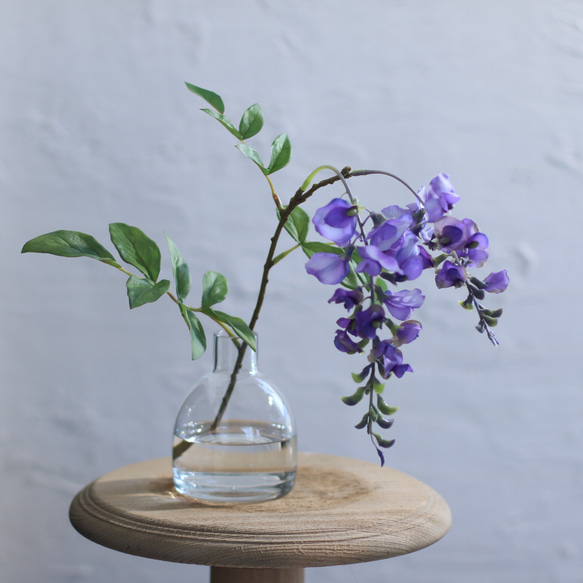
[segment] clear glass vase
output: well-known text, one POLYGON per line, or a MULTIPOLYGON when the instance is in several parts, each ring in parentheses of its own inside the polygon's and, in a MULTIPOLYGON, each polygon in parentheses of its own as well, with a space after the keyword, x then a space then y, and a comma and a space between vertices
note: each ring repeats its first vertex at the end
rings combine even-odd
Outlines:
POLYGON ((279 498, 291 491, 294 485, 297 465, 297 452, 295 422, 286 400, 276 387, 260 375, 257 369, 257 353, 247 347, 238 372, 232 376, 239 357, 239 340, 234 340, 222 332, 214 336, 214 369, 197 383, 180 408, 175 425, 173 447, 173 473, 175 488, 181 494, 201 501, 214 502, 257 502, 279 498), (233 381, 232 394, 224 399, 233 381))

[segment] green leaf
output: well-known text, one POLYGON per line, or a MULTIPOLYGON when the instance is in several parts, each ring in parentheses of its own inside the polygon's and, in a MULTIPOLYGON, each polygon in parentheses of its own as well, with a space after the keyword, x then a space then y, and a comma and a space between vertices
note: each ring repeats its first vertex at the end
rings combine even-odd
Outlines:
POLYGON ((237 144, 235 147, 241 151, 246 157, 250 159, 266 174, 268 173, 258 153, 255 149, 251 147, 246 144, 237 144))
POLYGON ((226 297, 228 293, 228 284, 226 279, 222 274, 212 271, 208 271, 204 274, 203 279, 202 308, 208 308, 223 301, 226 297))
POLYGON ((113 223, 109 225, 110 235, 111 239, 123 260, 127 263, 135 267, 151 280, 155 282, 159 276, 161 263, 161 254, 160 250, 155 242, 144 234, 141 230, 123 223, 113 223))
POLYGON ((399 407, 392 407, 388 405, 380 395, 377 395, 377 406, 378 408, 383 414, 388 415, 393 415, 397 412, 398 408, 399 407))
POLYGON ((204 108, 201 110, 217 120, 232 134, 238 139, 242 139, 242 136, 232 122, 225 116, 223 114, 207 108, 204 108))
POLYGON ((309 228, 310 216, 300 207, 296 207, 292 212, 284 225, 285 229, 296 242, 301 243, 305 243, 309 228))
POLYGON ((88 257, 117 267, 121 267, 115 260, 112 254, 106 249, 92 236, 81 232, 65 230, 60 230, 41 235, 28 241, 23 247, 21 252, 24 253, 30 252, 51 254, 64 257, 88 257))
POLYGON ((192 360, 196 360, 202 356, 206 350, 206 346, 207 346, 205 333, 201 323, 197 316, 183 304, 180 304, 180 311, 189 329, 191 338, 192 360))
POLYGON ((341 286, 342 285, 350 289, 355 289, 364 284, 362 279, 364 274, 357 274, 355 271, 355 265, 353 261, 349 262, 350 272, 348 276, 341 282, 341 286))
POLYGON ((295 250, 302 246, 300 244, 296 244, 291 248, 279 254, 273 259, 272 264, 274 266, 286 257, 295 250))
POLYGON ((273 141, 271 152, 271 159, 266 174, 271 174, 283 168, 289 163, 291 156, 291 144, 287 135, 288 134, 282 133, 273 141))
POLYGON ((321 252, 330 253, 334 253, 340 255, 344 251, 336 246, 325 243, 319 242, 302 242, 302 249, 306 255, 310 258, 316 253, 321 252))
POLYGON ((225 109, 223 101, 221 97, 217 94, 209 90, 204 89, 196 86, 187 82, 185 83, 186 87, 193 93, 204 99, 208 103, 220 113, 223 114, 225 109))
POLYGON ((248 139, 258 134, 262 129, 264 122, 264 118, 262 110, 259 104, 254 104, 247 109, 243 114, 239 126, 239 132, 242 139, 248 139))
POLYGON ((209 309, 204 309, 203 312, 209 316, 229 326, 236 335, 247 344, 249 345, 252 350, 256 351, 257 349, 255 334, 254 334, 245 321, 240 318, 222 312, 209 309))
POLYGON ((178 300, 181 302, 187 297, 191 287, 191 281, 189 268, 176 245, 168 235, 165 236, 167 240, 172 263, 173 273, 176 286, 176 292, 178 300))
POLYGON ((131 309, 141 306, 145 304, 155 302, 170 289, 170 280, 162 280, 156 283, 148 279, 144 279, 131 275, 127 281, 126 285, 130 308, 131 309))
POLYGON ((346 397, 341 397, 341 400, 346 404, 350 406, 354 406, 362 400, 364 394, 365 388, 364 386, 359 387, 353 395, 346 397))

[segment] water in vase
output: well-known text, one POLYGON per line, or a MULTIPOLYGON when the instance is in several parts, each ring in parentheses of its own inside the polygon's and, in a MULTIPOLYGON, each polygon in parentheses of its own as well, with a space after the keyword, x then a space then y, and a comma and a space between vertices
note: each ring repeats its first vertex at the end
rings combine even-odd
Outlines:
POLYGON ((202 501, 219 502, 257 502, 278 498, 289 492, 294 487, 296 468, 296 438, 279 426, 274 424, 232 420, 219 426, 216 430, 210 431, 211 422, 191 423, 177 429, 174 438, 173 470, 175 487, 182 494, 202 501))

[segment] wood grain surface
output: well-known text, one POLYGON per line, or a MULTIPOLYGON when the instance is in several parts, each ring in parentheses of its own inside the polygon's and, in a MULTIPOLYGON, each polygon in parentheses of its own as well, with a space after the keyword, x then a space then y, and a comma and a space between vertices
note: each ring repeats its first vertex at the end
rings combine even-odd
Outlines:
POLYGON ((107 474, 88 485, 73 500, 70 510, 71 522, 78 532, 96 543, 122 552, 160 560, 223 567, 267 568, 274 569, 341 565, 383 559, 416 551, 438 541, 449 529, 451 517, 447 504, 433 489, 407 474, 367 462, 329 455, 300 453, 296 488, 282 499, 256 504, 233 504, 209 505, 196 502, 177 494, 173 487, 170 458, 156 459, 127 466, 107 474))

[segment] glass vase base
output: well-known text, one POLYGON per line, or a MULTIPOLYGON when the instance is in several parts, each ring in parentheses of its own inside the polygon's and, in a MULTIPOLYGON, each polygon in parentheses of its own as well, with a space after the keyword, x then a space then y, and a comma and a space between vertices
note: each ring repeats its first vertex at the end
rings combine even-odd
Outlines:
POLYGON ((186 471, 175 468, 173 469, 175 489, 181 494, 199 501, 214 503, 254 503, 277 499, 289 493, 294 488, 296 472, 243 473, 207 472, 198 472, 186 471))

